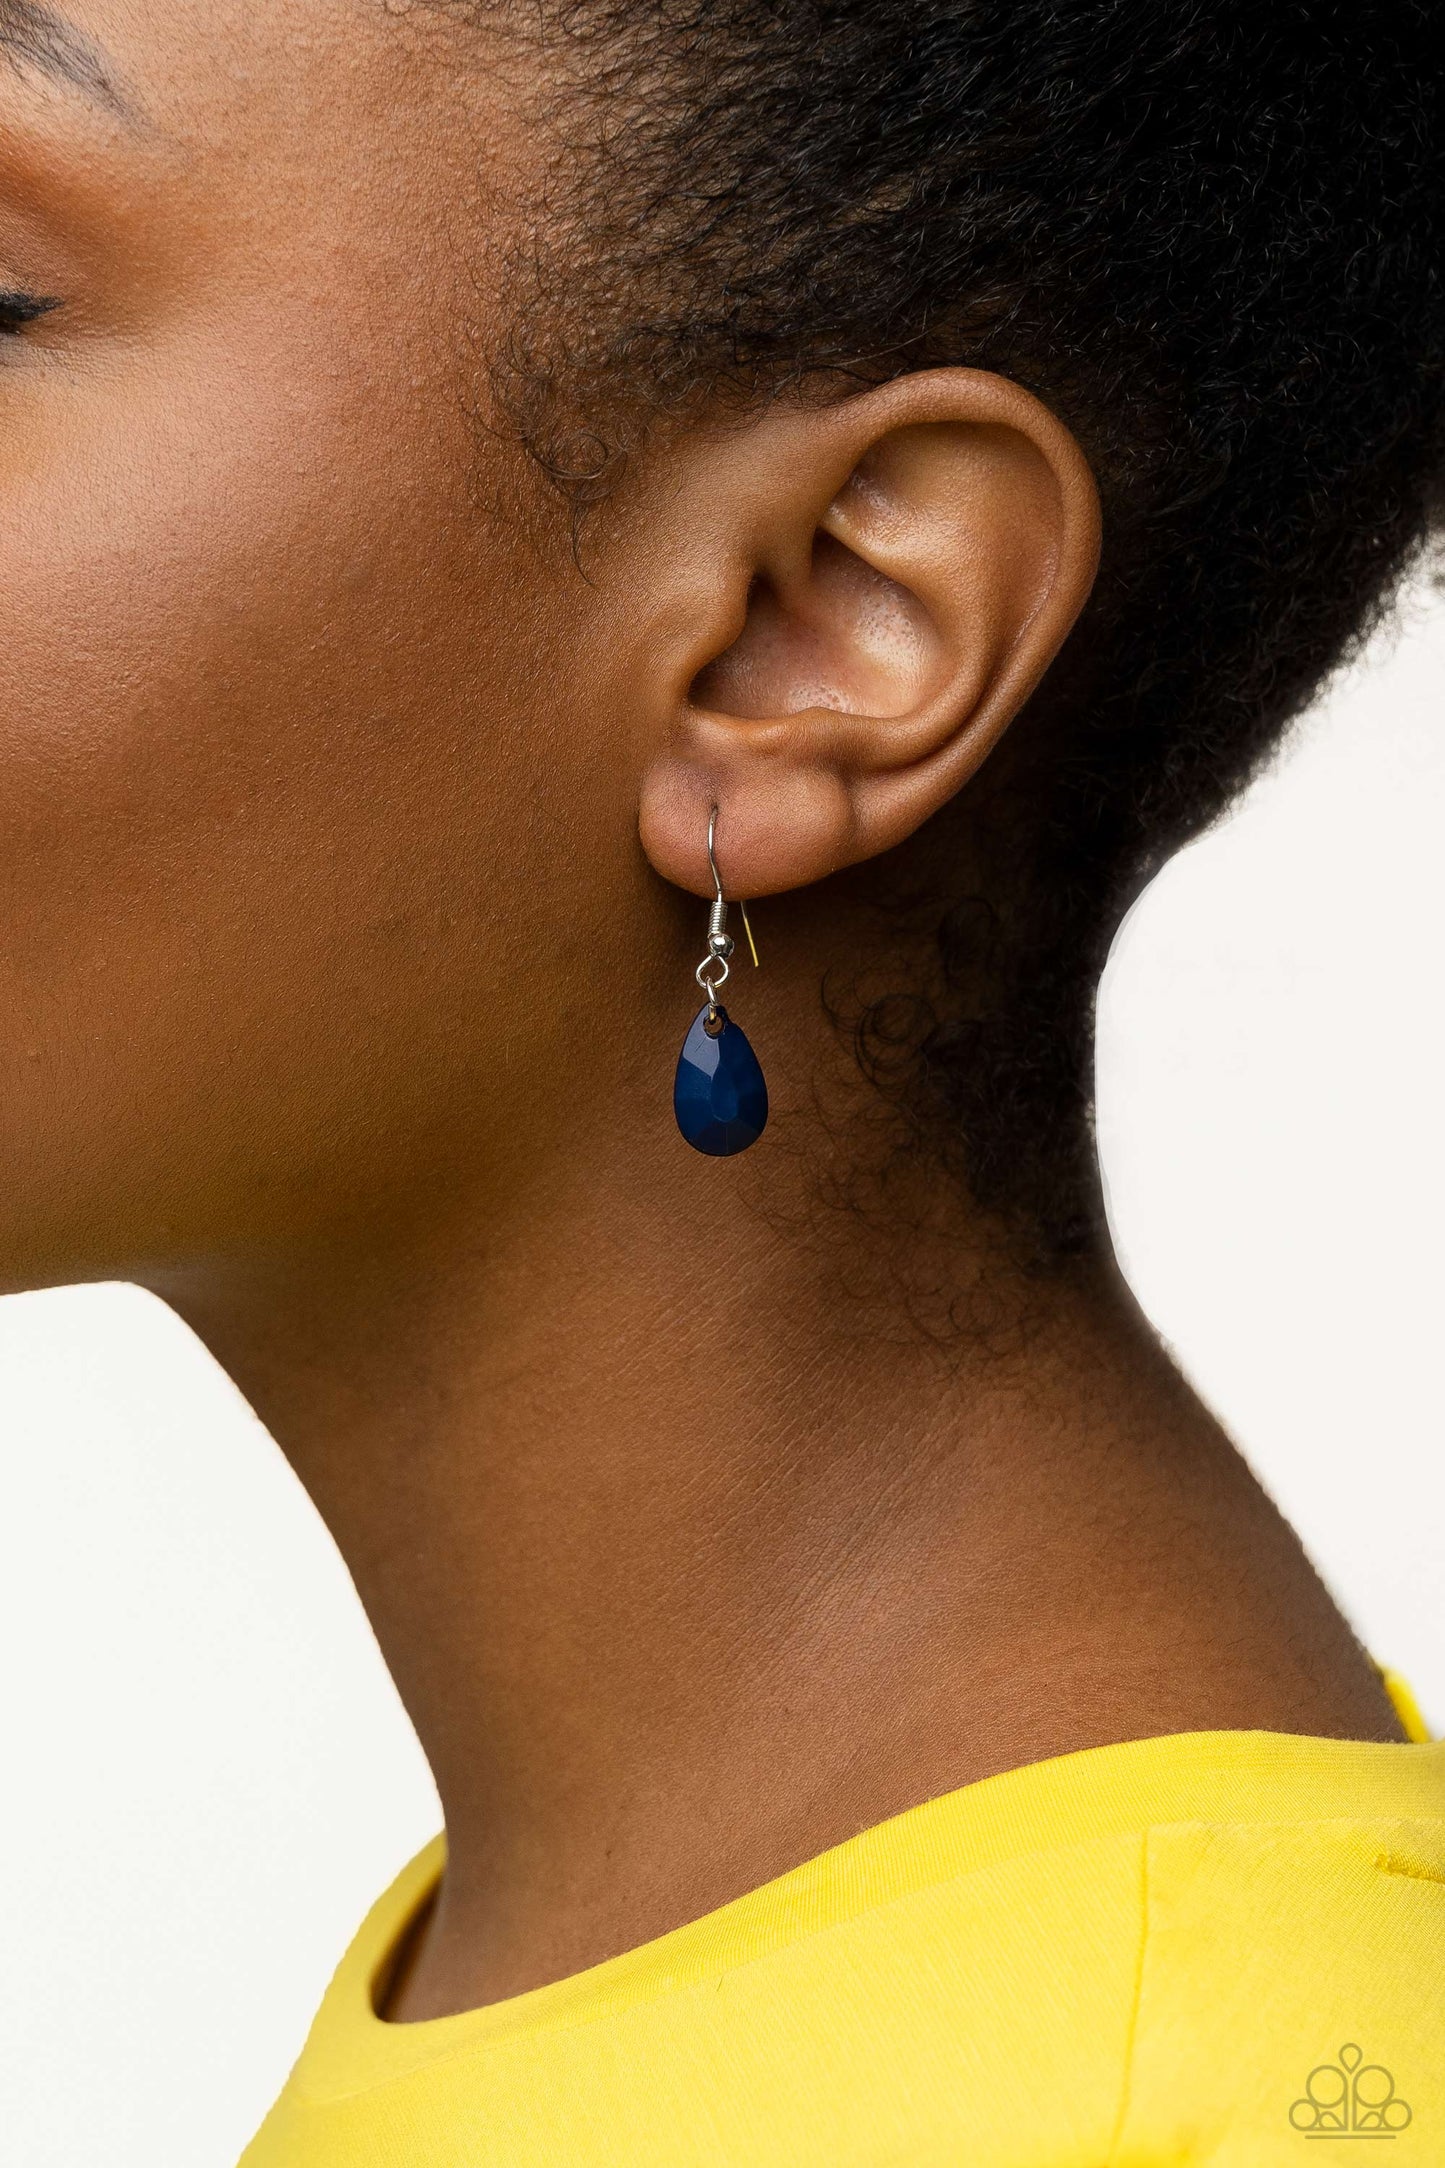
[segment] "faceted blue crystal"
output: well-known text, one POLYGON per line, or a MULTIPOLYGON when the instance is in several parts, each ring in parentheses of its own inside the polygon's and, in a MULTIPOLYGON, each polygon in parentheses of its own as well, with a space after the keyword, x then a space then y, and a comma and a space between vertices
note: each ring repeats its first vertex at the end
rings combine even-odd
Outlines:
POLYGON ((708 1031, 709 1005, 704 1003, 690 1027, 679 1058, 674 1089, 674 1111, 683 1138, 699 1152, 724 1157, 742 1151, 757 1140, 767 1121, 768 1099, 764 1077, 747 1037, 720 1006, 714 1013, 715 1032, 708 1031))

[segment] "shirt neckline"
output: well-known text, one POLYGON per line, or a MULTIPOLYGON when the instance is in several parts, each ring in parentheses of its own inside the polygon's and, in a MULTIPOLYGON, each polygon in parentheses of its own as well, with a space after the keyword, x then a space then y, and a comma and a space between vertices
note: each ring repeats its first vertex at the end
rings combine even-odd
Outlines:
POLYGON ((1445 1818, 1445 1741, 1361 1742, 1257 1731, 1177 1733, 1091 1748, 1009 1770, 908 1808, 674 1930, 574 1974, 476 2010, 410 2024, 384 2020, 375 2007, 403 1935, 434 1894, 445 1864, 445 1838, 439 1835, 407 1866, 373 1908, 334 1976, 294 2076, 294 2088, 309 2097, 337 2097, 373 2088, 453 2057, 532 2034, 602 2019, 746 1963, 912 1892, 1020 1856, 1167 1823, 1317 1821, 1368 1816, 1445 1818))

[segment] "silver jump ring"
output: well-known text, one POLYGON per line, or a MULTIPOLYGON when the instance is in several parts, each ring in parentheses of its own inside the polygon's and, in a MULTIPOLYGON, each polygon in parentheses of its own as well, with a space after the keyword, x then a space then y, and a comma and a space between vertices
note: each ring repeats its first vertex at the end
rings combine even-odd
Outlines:
POLYGON ((716 1004, 717 992, 730 975, 730 966, 727 957, 711 950, 697 967, 695 974, 697 982, 706 993, 710 1004, 716 1004))

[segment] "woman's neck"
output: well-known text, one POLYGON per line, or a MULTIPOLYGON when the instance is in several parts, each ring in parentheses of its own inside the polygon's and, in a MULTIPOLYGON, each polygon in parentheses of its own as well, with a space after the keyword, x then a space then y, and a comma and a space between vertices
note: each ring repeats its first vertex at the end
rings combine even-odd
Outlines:
POLYGON ((910 1300, 859 1221, 808 1236, 733 1181, 657 1191, 597 1167, 516 1233, 449 1238, 438 1210, 424 1246, 399 1240, 349 1246, 346 1261, 263 1275, 213 1271, 160 1286, 226 1363, 288 1452, 341 1547, 437 1778, 450 1839, 445 1889, 392 2009, 407 2019, 478 2005, 558 1978, 680 1924, 908 1805, 1009 1767, 1113 1740, 1191 1729, 1254 1727, 1383 1739, 1399 1734, 1376 1677, 1287 1528, 1108 1272, 1046 1289, 983 1270, 959 1241, 911 1245, 910 1300), (949 1342, 918 1328, 921 1258, 973 1291, 949 1342))

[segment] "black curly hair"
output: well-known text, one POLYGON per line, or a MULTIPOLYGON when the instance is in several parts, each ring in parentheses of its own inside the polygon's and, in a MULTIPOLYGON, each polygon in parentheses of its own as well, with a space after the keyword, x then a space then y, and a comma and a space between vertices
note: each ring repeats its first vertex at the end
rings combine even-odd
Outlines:
POLYGON ((1090 1251, 1102 1222, 1092 1132, 1092 1021, 1096 984, 1120 915, 1164 858, 1220 814, 1327 672, 1371 624, 1431 530, 1440 493, 1445 335, 1438 135, 1441 42, 1425 0, 582 0, 484 1, 541 46, 551 155, 547 220, 523 253, 543 299, 497 364, 498 389, 534 455, 576 504, 603 491, 661 417, 812 389, 821 397, 918 367, 963 362, 1016 377, 1067 420, 1093 464, 1103 497, 1106 547, 1097 589, 1063 660, 989 765, 987 820, 975 820, 966 894, 938 898, 944 997, 927 1009, 879 1003, 855 1020, 860 1051, 957 1162, 979 1202, 1014 1222, 1044 1259, 1090 1251))

